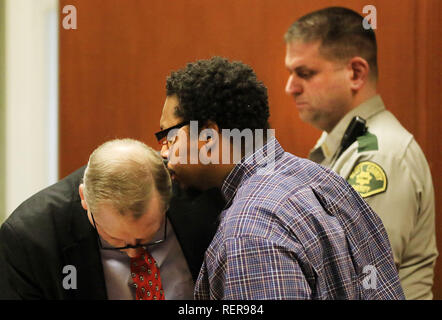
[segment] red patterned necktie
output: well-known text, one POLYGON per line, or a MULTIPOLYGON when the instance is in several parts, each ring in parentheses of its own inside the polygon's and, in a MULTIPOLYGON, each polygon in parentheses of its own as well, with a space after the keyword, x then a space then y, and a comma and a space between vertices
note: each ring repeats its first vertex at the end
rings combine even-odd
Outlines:
POLYGON ((130 259, 131 273, 136 291, 136 300, 163 300, 165 299, 163 290, 161 280, 159 269, 155 260, 145 249, 141 249, 140 254, 136 257, 130 259))

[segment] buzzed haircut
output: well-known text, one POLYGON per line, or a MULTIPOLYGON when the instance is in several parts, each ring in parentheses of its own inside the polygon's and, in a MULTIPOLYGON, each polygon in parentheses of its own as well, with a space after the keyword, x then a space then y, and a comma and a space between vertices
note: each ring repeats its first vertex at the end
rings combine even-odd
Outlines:
POLYGON ((319 52, 325 59, 341 61, 357 56, 364 58, 369 65, 372 79, 377 80, 378 76, 376 36, 374 32, 371 28, 365 29, 363 25, 363 17, 355 11, 342 7, 329 7, 305 15, 292 24, 284 36, 286 43, 301 41, 305 43, 310 43, 320 41, 320 45, 319 52))

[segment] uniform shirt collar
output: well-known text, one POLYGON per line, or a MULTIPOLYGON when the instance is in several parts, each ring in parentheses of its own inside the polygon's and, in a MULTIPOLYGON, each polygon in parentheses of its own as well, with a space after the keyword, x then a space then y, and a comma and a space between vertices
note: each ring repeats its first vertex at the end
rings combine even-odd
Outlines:
POLYGON ((316 150, 320 147, 326 161, 326 162, 330 162, 332 158, 336 152, 341 142, 343 136, 352 118, 357 115, 368 121, 372 117, 376 114, 386 109, 382 99, 379 94, 375 96, 367 100, 346 114, 338 123, 329 134, 323 132, 318 142, 314 148, 311 153, 317 152, 316 150))

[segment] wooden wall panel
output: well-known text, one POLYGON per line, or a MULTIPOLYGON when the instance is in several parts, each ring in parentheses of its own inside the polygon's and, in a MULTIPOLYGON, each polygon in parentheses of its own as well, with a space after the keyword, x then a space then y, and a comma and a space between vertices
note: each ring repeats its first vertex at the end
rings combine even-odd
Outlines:
MULTIPOLYGON (((417 9, 416 26, 416 52, 415 56, 416 64, 416 102, 411 108, 417 110, 417 124, 412 130, 425 153, 431 169, 435 191, 436 203, 436 233, 439 252, 442 252, 442 218, 441 214, 442 200, 442 142, 440 138, 442 135, 441 123, 442 115, 442 84, 441 78, 442 72, 442 30, 441 26, 442 16, 442 1, 436 0, 419 2, 417 9)), ((440 254, 436 266, 435 283, 433 291, 435 299, 442 299, 442 258, 440 254)))
MULTIPOLYGON (((72 4, 77 8, 78 30, 60 30, 60 178, 87 162, 91 150, 110 138, 133 137, 155 147, 153 133, 158 130, 161 111, 165 96, 165 79, 170 72, 184 66, 187 62, 218 55, 250 64, 268 88, 272 124, 280 141, 287 151, 305 157, 319 135, 319 131, 300 121, 292 99, 283 93, 287 75, 284 65, 285 45, 282 36, 292 22, 307 12, 332 5, 342 5, 362 13, 362 8, 368 4, 366 0, 319 0, 315 1, 293 0, 225 0, 221 1, 193 0, 60 0, 60 10, 66 5, 72 4)), ((426 154, 433 174, 438 208, 442 205, 440 121, 442 100, 441 73, 441 0, 373 0, 369 4, 376 5, 378 17, 376 34, 378 39, 380 76, 379 89, 387 106, 416 138, 426 154)), ((434 291, 437 298, 442 298, 442 274, 438 273, 434 291)), ((442 218, 438 217, 438 234, 441 235, 442 218)), ((442 251, 442 243, 439 236, 439 247, 442 251)), ((60 25, 64 15, 60 14, 60 25)), ((442 260, 438 260, 439 271, 442 260)))

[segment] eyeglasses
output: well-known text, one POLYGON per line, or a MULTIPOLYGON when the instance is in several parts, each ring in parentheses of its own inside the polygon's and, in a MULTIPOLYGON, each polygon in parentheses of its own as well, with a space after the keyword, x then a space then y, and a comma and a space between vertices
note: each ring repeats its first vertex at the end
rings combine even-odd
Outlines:
POLYGON ((164 221, 164 233, 162 238, 158 240, 151 242, 143 244, 131 245, 129 245, 121 247, 107 247, 102 244, 100 236, 98 233, 95 221, 92 212, 90 212, 93 221, 95 233, 98 240, 99 245, 101 249, 106 250, 119 250, 130 249, 134 249, 142 247, 146 247, 159 244, 165 241, 166 240, 167 228, 167 220, 164 221))
POLYGON ((173 137, 168 137, 169 132, 174 129, 178 129, 190 123, 190 121, 186 121, 180 123, 176 125, 155 133, 158 143, 162 146, 168 144, 169 146, 173 144, 175 141, 177 137, 177 135, 171 136, 173 137))

